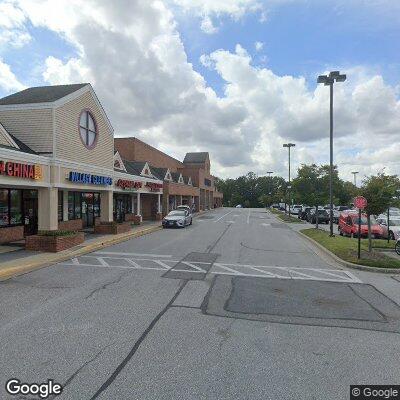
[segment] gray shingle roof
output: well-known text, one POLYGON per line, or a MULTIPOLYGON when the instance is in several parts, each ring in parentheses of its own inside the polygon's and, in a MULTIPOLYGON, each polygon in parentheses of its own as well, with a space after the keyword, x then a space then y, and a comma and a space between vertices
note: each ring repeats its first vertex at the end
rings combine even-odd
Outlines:
POLYGON ((183 162, 186 163, 204 163, 209 157, 209 153, 207 152, 191 152, 193 153, 188 153, 186 154, 183 162))
POLYGON ((164 180, 166 174, 168 170, 167 168, 162 168, 150 166, 151 171, 153 175, 157 177, 158 179, 163 180, 164 180))
POLYGON ((36 103, 40 103, 53 102, 66 96, 80 89, 89 83, 83 83, 81 84, 55 85, 53 86, 44 86, 28 88, 19 92, 10 95, 0 99, 0 105, 27 104, 36 103))

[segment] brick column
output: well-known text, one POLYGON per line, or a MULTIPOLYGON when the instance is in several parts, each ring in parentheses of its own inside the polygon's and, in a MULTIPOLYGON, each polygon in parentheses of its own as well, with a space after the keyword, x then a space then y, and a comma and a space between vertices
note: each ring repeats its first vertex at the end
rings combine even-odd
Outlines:
POLYGON ((38 191, 38 231, 47 230, 58 230, 58 188, 39 188, 38 191))

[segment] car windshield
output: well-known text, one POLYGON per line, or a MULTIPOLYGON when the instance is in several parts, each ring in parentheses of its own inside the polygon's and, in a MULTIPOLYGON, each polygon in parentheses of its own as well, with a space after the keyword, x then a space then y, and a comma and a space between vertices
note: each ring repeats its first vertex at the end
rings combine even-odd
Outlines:
POLYGON ((172 211, 167 215, 170 216, 183 216, 185 215, 185 211, 181 210, 174 210, 176 211, 172 211))
MULTIPOLYGON (((368 221, 366 216, 362 216, 361 219, 361 225, 367 225, 368 223, 368 221)), ((358 216, 354 216, 356 217, 353 217, 353 223, 358 225, 360 220, 359 220, 358 216)), ((371 225, 376 225, 377 223, 376 219, 375 218, 371 216, 371 225)))

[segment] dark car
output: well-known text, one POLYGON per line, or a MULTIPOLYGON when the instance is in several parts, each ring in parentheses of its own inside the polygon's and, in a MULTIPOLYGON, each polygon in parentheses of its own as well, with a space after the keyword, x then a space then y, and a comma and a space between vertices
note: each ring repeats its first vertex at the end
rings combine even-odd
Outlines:
MULTIPOLYGON (((330 220, 330 217, 328 212, 324 209, 318 209, 318 222, 320 223, 324 223, 328 224, 330 220)), ((307 221, 313 224, 317 223, 316 222, 316 210, 317 209, 313 208, 309 211, 307 218, 307 221)))
POLYGON ((302 220, 305 220, 307 216, 308 211, 313 207, 303 206, 299 212, 298 214, 298 218, 302 220))

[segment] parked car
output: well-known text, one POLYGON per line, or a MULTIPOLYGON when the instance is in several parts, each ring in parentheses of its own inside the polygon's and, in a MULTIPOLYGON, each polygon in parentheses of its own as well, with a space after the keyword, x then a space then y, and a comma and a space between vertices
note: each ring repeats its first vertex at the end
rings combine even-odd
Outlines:
POLYGON ((313 207, 306 206, 302 206, 302 207, 298 214, 298 218, 302 220, 305 220, 307 216, 307 212, 313 207))
POLYGON ((383 236, 384 238, 388 238, 388 234, 391 240, 397 240, 400 236, 400 216, 390 216, 389 223, 389 231, 388 229, 387 216, 386 216, 382 214, 376 218, 377 223, 382 227, 383 231, 383 236))
POLYGON ((192 214, 192 210, 190 206, 186 205, 180 205, 175 209, 180 210, 186 210, 191 214, 192 214))
POLYGON ((188 225, 192 225, 192 215, 189 211, 185 210, 174 210, 170 212, 163 218, 162 223, 163 228, 172 227, 184 228, 188 225))
POLYGON ((240 204, 236 205, 236 208, 242 208, 244 207, 240 204))
POLYGON ((294 205, 290 207, 290 210, 291 214, 295 215, 299 215, 298 214, 300 211, 302 207, 301 205, 294 205))
POLYGON ((333 222, 337 224, 339 220, 340 213, 344 211, 349 209, 348 206, 336 206, 333 211, 333 222))
MULTIPOLYGON (((338 230, 340 235, 352 237, 358 237, 358 230, 360 224, 360 231, 361 237, 368 237, 368 223, 366 214, 361 214, 361 220, 359 220, 358 212, 355 210, 351 210, 351 212, 346 211, 341 213, 339 219, 338 230)), ((382 238, 384 234, 384 230, 377 222, 374 217, 371 216, 371 238, 382 238)))
MULTIPOLYGON (((318 209, 318 222, 320 223, 324 223, 328 224, 330 219, 330 217, 328 211, 324 209, 318 209)), ((308 214, 308 218, 307 221, 315 225, 317 217, 316 214, 316 209, 312 207, 308 214)))

